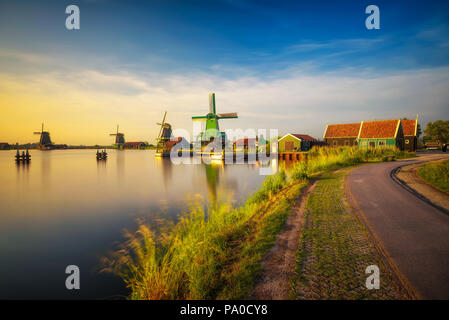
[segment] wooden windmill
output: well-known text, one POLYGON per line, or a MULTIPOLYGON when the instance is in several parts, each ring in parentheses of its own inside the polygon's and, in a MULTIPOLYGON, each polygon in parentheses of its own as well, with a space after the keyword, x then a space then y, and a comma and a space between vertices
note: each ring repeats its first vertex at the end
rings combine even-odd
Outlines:
POLYGON ((117 129, 116 133, 113 133, 109 135, 111 136, 115 136, 115 144, 118 148, 123 147, 123 146, 125 143, 124 133, 119 133, 119 125, 117 125, 117 129))
POLYGON ((204 116, 196 116, 192 117, 192 121, 206 121, 206 126, 205 131, 200 133, 200 138, 202 142, 206 144, 212 141, 217 138, 221 137, 224 145, 225 139, 226 141, 226 136, 225 132, 220 132, 218 120, 223 119, 233 119, 238 118, 237 113, 224 113, 220 114, 216 113, 215 94, 214 92, 209 95, 209 113, 204 116))
POLYGON ((39 148, 41 148, 48 147, 52 145, 52 143, 49 132, 48 131, 44 131, 44 123, 42 123, 42 127, 40 132, 34 132, 34 134, 38 134, 40 135, 39 148))
POLYGON ((168 143, 171 139, 172 133, 172 128, 170 124, 165 122, 167 112, 165 111, 162 121, 156 124, 160 126, 160 130, 157 138, 156 155, 161 155, 165 152, 170 150, 167 150, 167 141, 168 143))

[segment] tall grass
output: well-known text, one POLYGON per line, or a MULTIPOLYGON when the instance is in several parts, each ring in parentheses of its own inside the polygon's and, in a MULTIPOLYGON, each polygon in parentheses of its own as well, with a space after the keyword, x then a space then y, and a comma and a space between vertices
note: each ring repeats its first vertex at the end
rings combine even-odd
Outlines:
POLYGON ((363 149, 356 147, 340 147, 336 148, 312 148, 308 154, 308 160, 299 162, 294 165, 292 172, 292 180, 299 181, 307 179, 311 176, 325 171, 334 170, 341 168, 366 162, 386 161, 390 161, 414 156, 414 154, 404 152, 392 147, 363 149))
POLYGON ((364 150, 348 148, 323 148, 313 149, 309 152, 307 161, 297 162, 289 180, 283 170, 273 176, 268 176, 259 190, 247 199, 244 205, 234 208, 228 203, 222 203, 209 207, 206 212, 200 204, 194 206, 174 224, 169 228, 157 232, 142 223, 135 233, 125 233, 126 240, 119 249, 103 259, 104 270, 118 274, 131 290, 131 299, 241 299, 249 296, 256 275, 260 269, 260 262, 271 247, 289 214, 291 205, 310 176, 317 173, 367 161, 381 160, 385 157, 402 157, 405 155, 394 149, 382 149, 364 150))
POLYGON ((207 213, 200 204, 193 207, 169 230, 158 233, 151 231, 147 225, 141 224, 135 233, 125 233, 127 240, 118 250, 103 258, 104 270, 118 274, 131 290, 131 299, 196 299, 243 298, 242 292, 248 292, 262 255, 271 246, 287 215, 289 206, 285 201, 279 201, 267 209, 265 202, 273 199, 287 183, 285 172, 280 172, 266 179, 261 187, 242 207, 234 208, 229 204, 223 203, 209 208, 207 213), (230 282, 234 288, 240 288, 236 291, 228 290, 230 282), (247 272, 243 278, 240 271, 247 272), (267 220, 271 222, 267 228, 267 220))

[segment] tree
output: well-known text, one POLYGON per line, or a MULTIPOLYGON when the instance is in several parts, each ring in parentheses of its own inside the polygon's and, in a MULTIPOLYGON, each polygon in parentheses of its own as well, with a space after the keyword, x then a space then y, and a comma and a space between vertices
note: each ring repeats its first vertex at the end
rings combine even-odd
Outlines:
POLYGON ((425 128, 424 132, 426 136, 426 139, 433 140, 434 140, 440 143, 440 144, 444 144, 449 142, 449 120, 444 121, 442 120, 438 120, 436 121, 427 123, 426 130, 425 128))

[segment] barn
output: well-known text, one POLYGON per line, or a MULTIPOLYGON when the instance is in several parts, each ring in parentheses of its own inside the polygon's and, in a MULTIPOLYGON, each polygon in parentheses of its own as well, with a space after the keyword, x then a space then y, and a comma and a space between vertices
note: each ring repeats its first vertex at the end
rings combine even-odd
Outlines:
POLYGON ((415 120, 401 120, 403 130, 404 134, 404 149, 407 151, 412 152, 416 151, 417 147, 417 135, 418 121, 417 119, 415 120))
POLYGON ((400 150, 404 150, 404 134, 401 122, 401 120, 396 120, 368 121, 366 122, 362 121, 361 126, 358 137, 358 142, 359 148, 363 148, 388 147, 396 147, 400 149, 400 150))
POLYGON ((308 151, 312 146, 318 142, 317 140, 310 136, 305 134, 294 134, 288 133, 282 137, 278 141, 278 152, 293 152, 308 151))
POLYGON ((357 139, 360 129, 360 123, 350 123, 348 124, 339 124, 327 125, 323 138, 325 144, 332 147, 347 146, 357 146, 357 139))

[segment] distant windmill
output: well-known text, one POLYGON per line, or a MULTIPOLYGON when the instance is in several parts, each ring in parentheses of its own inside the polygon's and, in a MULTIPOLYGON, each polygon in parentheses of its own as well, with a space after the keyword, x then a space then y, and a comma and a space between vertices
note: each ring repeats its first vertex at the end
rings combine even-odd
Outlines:
POLYGON ((226 136, 225 132, 220 132, 218 121, 220 119, 231 119, 238 118, 237 113, 231 113, 217 114, 216 111, 215 97, 215 93, 211 93, 209 96, 209 113, 204 116, 198 116, 192 117, 192 121, 206 121, 206 125, 205 132, 202 132, 200 135, 202 141, 207 143, 218 137, 222 137, 224 143, 226 136))
POLYGON ((115 145, 117 145, 119 147, 123 146, 125 143, 124 133, 119 133, 119 125, 117 125, 117 129, 116 133, 110 134, 110 136, 115 136, 115 145))
POLYGON ((160 130, 157 139, 156 155, 158 155, 164 152, 166 148, 166 143, 171 140, 172 132, 172 128, 170 124, 165 122, 167 112, 165 111, 162 122, 158 122, 157 125, 160 125, 160 130))
POLYGON ((52 141, 51 141, 49 132, 48 131, 44 131, 44 123, 42 123, 42 128, 40 132, 34 132, 34 134, 39 134, 40 136, 39 146, 40 148, 52 145, 52 141))

